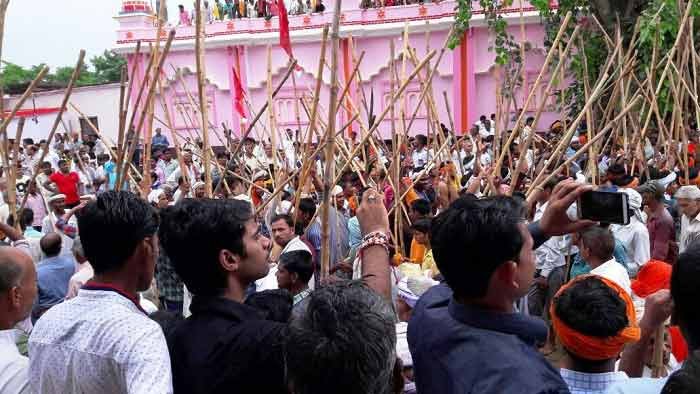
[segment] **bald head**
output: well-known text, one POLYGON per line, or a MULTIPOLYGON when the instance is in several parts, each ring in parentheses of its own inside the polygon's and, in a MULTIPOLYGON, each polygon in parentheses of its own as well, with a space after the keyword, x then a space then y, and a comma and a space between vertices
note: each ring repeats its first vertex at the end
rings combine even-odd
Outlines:
POLYGON ((14 247, 5 246, 0 248, 0 330, 10 329, 17 323, 23 320, 29 315, 37 293, 36 280, 36 271, 32 259, 25 253, 14 247))
POLYGON ((62 244, 62 239, 58 233, 49 233, 44 236, 40 241, 40 245, 41 249, 46 256, 51 257, 56 256, 60 253, 62 244))
POLYGON ((24 253, 13 247, 5 246, 0 247, 0 293, 5 293, 11 288, 19 285, 26 266, 27 261, 32 264, 31 258, 24 253))

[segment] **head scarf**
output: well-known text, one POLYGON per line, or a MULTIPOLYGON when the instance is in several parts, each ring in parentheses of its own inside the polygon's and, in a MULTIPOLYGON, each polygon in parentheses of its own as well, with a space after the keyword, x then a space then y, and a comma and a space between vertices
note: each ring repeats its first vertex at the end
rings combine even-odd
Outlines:
POLYGON ((397 285, 398 296, 412 308, 414 308, 420 297, 431 287, 439 283, 429 278, 421 276, 406 276, 401 279, 397 285))
POLYGON ((694 200, 700 200, 700 190, 697 186, 691 185, 693 186, 683 186, 679 188, 675 194, 675 198, 679 199, 678 198, 694 200))
POLYGON ((613 337, 600 338, 586 335, 571 328, 558 317, 555 306, 559 296, 577 282, 592 275, 582 275, 561 287, 550 306, 550 314, 555 333, 559 338, 566 349, 573 354, 586 360, 598 361, 610 359, 619 355, 626 343, 635 342, 640 339, 641 331, 637 324, 634 306, 631 298, 624 289, 614 282, 602 277, 597 278, 613 289, 626 304, 626 313, 629 325, 613 337))
POLYGON ((645 217, 641 211, 642 203, 642 196, 635 190, 631 188, 624 188, 619 191, 628 195, 628 206, 633 212, 635 216, 640 222, 644 223, 646 222, 645 217))
POLYGON ((148 202, 157 205, 160 196, 165 193, 164 190, 160 189, 154 189, 149 193, 148 198, 148 202))
POLYGON ((642 298, 643 298, 662 289, 670 289, 670 284, 672 268, 671 265, 665 262, 657 260, 651 260, 641 267, 637 275, 636 279, 632 280, 631 286, 634 294, 642 298))

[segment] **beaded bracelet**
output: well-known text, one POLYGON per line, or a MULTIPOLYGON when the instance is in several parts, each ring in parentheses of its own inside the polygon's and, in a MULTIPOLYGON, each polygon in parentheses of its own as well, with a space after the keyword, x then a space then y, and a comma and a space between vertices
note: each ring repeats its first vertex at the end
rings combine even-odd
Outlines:
POLYGON ((367 248, 371 246, 382 246, 386 251, 388 255, 389 251, 388 247, 389 245, 389 238, 387 234, 381 231, 375 231, 370 233, 369 233, 363 237, 363 241, 359 249, 360 254, 367 248))

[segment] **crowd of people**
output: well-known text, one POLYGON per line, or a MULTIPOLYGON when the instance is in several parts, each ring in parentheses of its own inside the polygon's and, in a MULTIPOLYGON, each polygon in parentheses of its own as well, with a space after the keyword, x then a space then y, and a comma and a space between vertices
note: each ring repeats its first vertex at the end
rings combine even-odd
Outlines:
MULTIPOLYGON (((215 0, 211 1, 203 1, 202 8, 203 20, 207 23, 245 18, 271 18, 279 15, 278 6, 278 0, 215 0)), ((284 5, 289 15, 299 15, 324 12, 326 7, 322 0, 284 0, 284 5)), ((362 0, 359 5, 360 9, 379 8, 415 4, 421 4, 432 1, 420 0, 362 0)), ((185 5, 179 4, 177 26, 194 26, 196 14, 194 7, 186 9, 185 5)), ((153 11, 158 14, 160 0, 153 11)), ((161 18, 168 21, 167 13, 161 18)))
POLYGON ((298 130, 280 131, 275 146, 266 138, 237 138, 227 129, 228 147, 216 147, 211 162, 205 163, 201 140, 188 141, 177 151, 159 128, 149 143, 136 146, 129 176, 120 178, 115 149, 94 136, 57 135, 54 141, 9 141, 17 145, 15 206, 11 206, 7 168, 3 167, 0 225, 4 246, 0 247, 0 393, 217 393, 221 392, 306 393, 689 393, 698 388, 700 353, 700 315, 695 303, 700 297, 700 178, 694 160, 699 133, 691 124, 688 168, 676 161, 679 147, 660 144, 654 130, 636 144, 613 135, 597 156, 581 151, 588 135, 583 124, 559 158, 554 149, 565 133, 561 121, 541 132, 530 118, 507 147, 511 130, 497 131, 495 117, 483 117, 463 136, 445 128, 398 141, 378 139, 364 146, 353 133, 336 141, 333 173, 316 143, 308 143, 298 130), (630 223, 599 223, 577 217, 578 198, 593 189, 626 194, 630 223), (152 182, 144 186, 146 170, 152 182))
MULTIPOLYGON (((243 18, 265 18, 269 19, 279 15, 278 0, 215 0, 202 2, 202 14, 203 20, 207 23, 214 23, 218 21, 233 20, 243 18)), ((321 13, 325 11, 325 6, 322 0, 284 0, 284 5, 289 15, 298 15, 314 13, 321 13)), ((196 21, 196 12, 194 6, 191 10, 187 10, 181 3, 178 7, 178 20, 177 24, 180 26, 193 26, 196 21)), ((162 18, 167 21, 167 14, 162 18)), ((153 12, 158 12, 157 9, 153 12)))

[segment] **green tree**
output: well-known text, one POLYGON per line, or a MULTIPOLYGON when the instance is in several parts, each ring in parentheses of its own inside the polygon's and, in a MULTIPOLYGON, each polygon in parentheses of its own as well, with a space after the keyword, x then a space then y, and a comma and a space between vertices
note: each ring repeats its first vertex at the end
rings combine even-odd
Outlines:
POLYGON ((106 50, 102 55, 93 57, 91 60, 92 65, 94 69, 94 73, 96 78, 99 83, 108 83, 119 82, 121 78, 121 70, 124 65, 126 65, 126 60, 121 56, 111 51, 106 50))

